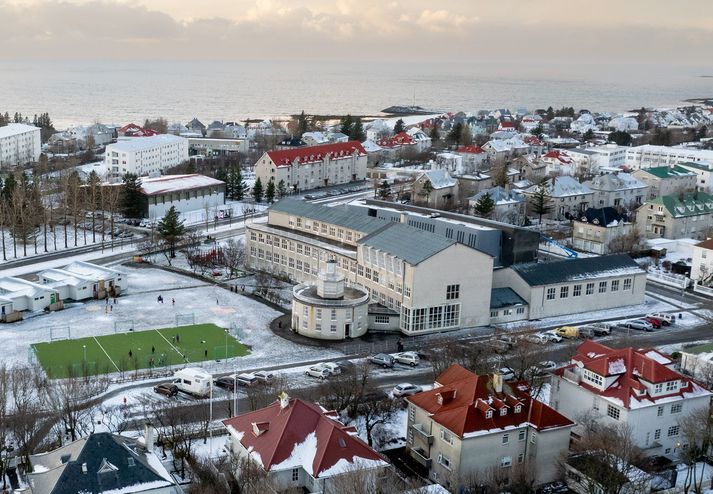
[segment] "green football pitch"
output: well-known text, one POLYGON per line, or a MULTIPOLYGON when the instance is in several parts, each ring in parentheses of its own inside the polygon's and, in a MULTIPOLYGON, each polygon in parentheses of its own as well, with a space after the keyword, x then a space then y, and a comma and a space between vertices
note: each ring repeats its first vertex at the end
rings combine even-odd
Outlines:
POLYGON ((50 378, 65 378, 71 376, 91 375, 179 365, 208 360, 221 360, 227 358, 248 355, 249 349, 237 340, 224 329, 213 324, 197 324, 195 325, 130 332, 41 343, 32 344, 37 359, 50 378))

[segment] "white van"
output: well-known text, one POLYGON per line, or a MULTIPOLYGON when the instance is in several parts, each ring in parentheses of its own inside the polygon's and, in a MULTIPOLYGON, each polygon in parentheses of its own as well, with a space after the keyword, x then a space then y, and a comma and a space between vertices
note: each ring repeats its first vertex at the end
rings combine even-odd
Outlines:
POLYGON ((182 392, 199 397, 207 397, 210 393, 212 380, 212 376, 200 368, 185 368, 175 372, 173 383, 182 392))

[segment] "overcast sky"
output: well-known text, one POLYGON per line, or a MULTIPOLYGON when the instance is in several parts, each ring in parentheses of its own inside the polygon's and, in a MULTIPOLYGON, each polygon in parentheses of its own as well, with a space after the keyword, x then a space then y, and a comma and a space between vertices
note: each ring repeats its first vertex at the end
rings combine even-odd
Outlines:
POLYGON ((0 0, 0 59, 48 58, 171 59, 298 59, 431 61, 496 62, 659 62, 669 65, 681 64, 711 66, 713 57, 713 0, 396 0, 77 0, 57 1, 39 0, 0 0))

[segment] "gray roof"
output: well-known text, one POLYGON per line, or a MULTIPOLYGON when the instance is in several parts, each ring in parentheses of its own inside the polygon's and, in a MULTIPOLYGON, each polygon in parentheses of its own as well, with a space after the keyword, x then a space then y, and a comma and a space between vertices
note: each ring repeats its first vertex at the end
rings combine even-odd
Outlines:
POLYGON ((317 204, 297 199, 287 198, 281 200, 270 207, 270 210, 305 217, 322 222, 336 225, 367 234, 374 232, 388 223, 387 221, 374 217, 354 213, 347 209, 346 205, 342 205, 330 207, 325 205, 317 204))
POLYGON ((621 172, 617 174, 607 174, 598 176, 590 181, 584 182, 584 184, 593 190, 606 191, 614 191, 645 188, 647 185, 640 181, 630 174, 621 172))
POLYGON ((416 265, 457 242, 439 235, 435 235, 401 223, 389 222, 379 230, 361 239, 359 243, 390 254, 401 259, 408 264, 416 265))
POLYGON ((641 274, 643 270, 627 255, 621 254, 584 258, 580 258, 550 262, 513 265, 512 269, 530 286, 537 286, 564 283, 574 281, 582 281, 614 276, 641 274))
POLYGON ((507 307, 521 305, 527 305, 527 302, 523 299, 512 289, 507 287, 505 288, 493 288, 491 291, 490 309, 496 309, 507 307))
POLYGON ((456 185, 457 181, 449 175, 447 171, 443 169, 439 169, 435 170, 430 170, 423 173, 428 179, 431 183, 434 189, 439 189, 443 188, 452 187, 456 185))

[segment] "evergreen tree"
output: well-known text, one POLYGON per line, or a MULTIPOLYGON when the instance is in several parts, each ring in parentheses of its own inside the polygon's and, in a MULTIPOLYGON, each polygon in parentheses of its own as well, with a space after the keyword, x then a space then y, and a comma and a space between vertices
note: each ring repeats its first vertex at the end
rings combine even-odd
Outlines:
POLYGON ((542 125, 538 125, 537 127, 532 129, 530 132, 530 134, 538 137, 542 136, 544 132, 544 127, 543 129, 542 125))
POLYGON ((583 136, 584 141, 588 141, 594 138, 594 133, 592 129, 588 129, 583 136))
POLYGON ((350 137, 353 133, 354 121, 350 114, 342 119, 341 122, 340 132, 350 137))
POLYGON ((434 146, 439 143, 440 139, 440 133, 437 125, 434 123, 433 127, 431 128, 429 136, 431 139, 432 145, 435 145, 434 146))
POLYGON ((169 256, 171 259, 175 258, 175 254, 176 246, 180 241, 185 233, 185 228, 182 220, 179 220, 179 213, 176 211, 175 206, 172 206, 166 213, 163 219, 160 220, 157 226, 157 232, 162 241, 168 246, 169 252, 169 256))
POLYGON ((608 140, 615 143, 620 146, 627 146, 631 145, 632 141, 632 136, 628 132, 622 131, 613 131, 608 136, 608 140))
POLYGON ((537 187, 530 200, 532 211, 539 216, 540 225, 541 224, 542 216, 550 212, 552 208, 550 195, 544 182, 537 187))
POLYGON ((695 135, 694 139, 695 141, 699 141, 707 136, 707 126, 703 125, 698 130, 695 135))
POLYGON ((286 196, 287 193, 285 181, 282 178, 278 183, 277 188, 277 192, 278 198, 282 199, 282 198, 286 196))
POLYGON ((493 185, 496 186, 504 187, 509 184, 508 167, 506 164, 501 164, 496 166, 491 169, 491 176, 493 185))
POLYGON ((467 146, 471 145, 473 141, 472 134, 468 125, 463 125, 462 127, 461 134, 460 143, 465 146, 467 146))
POLYGON ((424 184, 422 185, 421 190, 419 194, 426 197, 427 202, 434 189, 432 184, 431 184, 430 180, 426 180, 424 184))
POLYGON ((446 142, 452 145, 459 146, 462 138, 463 138, 463 124, 459 122, 453 125, 446 137, 446 142))
POLYGON ((9 174, 5 180, 4 186, 2 190, 2 196, 5 201, 9 203, 10 202, 15 188, 17 184, 16 178, 14 174, 9 174))
POLYGON ((379 188, 378 194, 381 199, 387 199, 390 197, 391 193, 391 187, 389 183, 385 180, 383 180, 379 188))
POLYGON ((397 134, 404 131, 405 129, 404 121, 402 119, 398 119, 395 124, 394 129, 394 134, 397 134))
POLYGON ((307 118, 303 109, 297 121, 297 128, 296 137, 301 137, 304 133, 308 132, 309 127, 307 118))
POLYGON ((123 183, 120 202, 120 208, 124 216, 128 218, 139 218, 143 216, 144 209, 143 206, 143 196, 141 193, 141 182, 137 175, 128 173, 123 177, 123 183))
POLYGON ((365 134, 362 122, 360 118, 356 118, 353 125, 351 134, 349 136, 351 140, 362 141, 365 139, 365 134))
POLYGON ((256 180, 252 190, 252 194, 255 201, 256 202, 261 202, 263 198, 263 186, 260 178, 259 176, 256 180))
POLYGON ((230 196, 229 195, 228 186, 228 174, 227 172, 224 168, 220 167, 222 168, 218 169, 215 175, 215 178, 226 183, 226 195, 230 196))
POLYGON ((232 168, 227 172, 226 183, 226 194, 230 200, 241 200, 244 198, 244 194, 247 188, 242 176, 241 168, 238 166, 232 168))
POLYGON ((276 190, 274 179, 271 178, 266 188, 265 194, 265 198, 268 203, 273 203, 275 198, 276 190))
POLYGON ((549 106, 546 111, 546 117, 547 121, 550 121, 554 119, 555 118, 555 114, 553 109, 552 106, 549 106))
POLYGON ((489 192, 486 192, 479 198, 474 207, 474 213, 479 216, 486 218, 490 217, 495 208, 495 204, 489 192))

